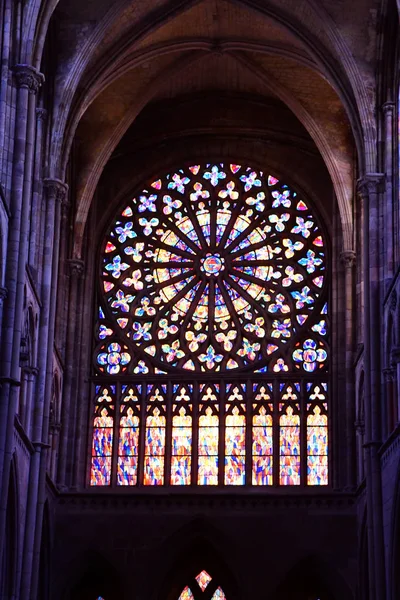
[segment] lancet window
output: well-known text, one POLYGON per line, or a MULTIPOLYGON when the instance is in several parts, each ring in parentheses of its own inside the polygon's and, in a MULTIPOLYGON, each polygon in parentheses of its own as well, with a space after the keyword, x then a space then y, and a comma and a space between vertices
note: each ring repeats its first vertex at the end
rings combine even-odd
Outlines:
POLYGON ((309 202, 276 178, 244 165, 212 163, 185 167, 148 183, 121 211, 108 230, 102 248, 96 309, 90 486, 300 486, 328 484, 329 332, 329 270, 326 241, 309 202))

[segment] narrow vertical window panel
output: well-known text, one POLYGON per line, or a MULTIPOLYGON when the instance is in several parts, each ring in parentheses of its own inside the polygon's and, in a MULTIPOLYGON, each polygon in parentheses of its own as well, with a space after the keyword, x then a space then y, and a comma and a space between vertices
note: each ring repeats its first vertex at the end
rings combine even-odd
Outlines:
POLYGON ((199 407, 198 447, 198 485, 218 485, 218 461, 219 439, 219 422, 218 405, 219 385, 213 385, 201 390, 203 393, 199 407))
POLYGON ((91 472, 91 476, 90 480, 91 486, 108 486, 111 482, 111 471, 113 446, 114 406, 110 395, 108 389, 104 389, 102 393, 98 398, 93 426, 92 447, 91 472))
MULTIPOLYGON (((166 390, 166 386, 161 386, 162 392, 157 388, 150 396, 147 408, 145 446, 144 469, 144 476, 143 481, 144 485, 163 485, 164 481, 166 418, 165 414, 164 395, 166 390)), ((148 386, 149 391, 154 386, 148 386)))
POLYGON ((227 413, 225 423, 225 474, 224 481, 225 485, 245 485, 245 465, 246 443, 246 425, 245 406, 243 402, 244 397, 243 395, 244 387, 235 386, 232 391, 228 396, 228 402, 225 407, 227 413))
POLYGON ((280 418, 280 485, 300 485, 300 419, 299 415, 293 413, 293 406, 288 406, 280 418))
POLYGON ((117 485, 128 485, 132 486, 137 484, 137 474, 139 447, 140 406, 138 394, 141 390, 140 386, 128 388, 127 393, 125 393, 127 386, 123 386, 123 396, 120 408, 119 440, 118 449, 117 476, 117 485))
POLYGON ((198 485, 218 485, 218 455, 219 433, 219 416, 212 414, 212 410, 209 406, 203 415, 199 416, 198 467, 198 485))
POLYGON ((173 392, 174 402, 173 406, 172 429, 171 475, 170 481, 172 485, 191 485, 192 449, 192 406, 191 401, 192 399, 193 387, 192 383, 187 385, 173 385, 173 392))
POLYGON ((252 445, 253 465, 253 474, 252 481, 253 485, 273 485, 273 423, 272 414, 267 414, 267 410, 263 405, 259 410, 259 414, 253 416, 253 441, 252 445))
POLYGON ((252 425, 252 485, 273 485, 273 468, 274 464, 273 457, 273 404, 271 401, 273 394, 273 388, 272 383, 263 382, 262 384, 253 384, 252 425))
POLYGON ((191 481, 191 458, 192 436, 192 416, 186 414, 186 408, 182 406, 179 410, 179 414, 173 416, 172 441, 171 472, 171 483, 174 485, 190 485, 191 481))
POLYGON ((307 485, 328 485, 328 419, 326 414, 321 414, 321 406, 315 406, 307 418, 307 485))

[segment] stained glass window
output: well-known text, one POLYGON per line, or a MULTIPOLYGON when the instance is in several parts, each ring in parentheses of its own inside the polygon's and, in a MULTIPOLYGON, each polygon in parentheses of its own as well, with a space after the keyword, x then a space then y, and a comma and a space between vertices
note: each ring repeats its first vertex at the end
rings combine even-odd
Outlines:
MULTIPOLYGON (((209 595, 207 596, 213 600, 226 600, 226 597, 221 587, 217 587, 212 578, 207 571, 203 570, 195 577, 193 583, 196 587, 196 598, 201 598, 206 589, 210 584, 211 588, 211 596, 209 595)), ((195 600, 195 596, 189 586, 186 586, 180 595, 178 600, 195 600)))
POLYGON ((149 182, 125 205, 108 230, 103 245, 96 313, 94 362, 95 385, 90 485, 140 485, 207 486, 224 485, 287 486, 326 485, 328 481, 328 398, 329 276, 324 235, 309 202, 293 189, 272 176, 250 167, 234 164, 209 164, 188 166, 149 182))

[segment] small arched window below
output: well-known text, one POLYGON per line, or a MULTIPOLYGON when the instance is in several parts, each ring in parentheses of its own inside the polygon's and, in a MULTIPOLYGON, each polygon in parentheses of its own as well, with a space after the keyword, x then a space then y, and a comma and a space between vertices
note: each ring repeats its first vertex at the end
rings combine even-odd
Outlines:
POLYGON ((217 585, 207 571, 203 570, 194 578, 194 582, 191 584, 186 586, 177 600, 226 600, 226 597, 221 587, 217 586, 217 585))

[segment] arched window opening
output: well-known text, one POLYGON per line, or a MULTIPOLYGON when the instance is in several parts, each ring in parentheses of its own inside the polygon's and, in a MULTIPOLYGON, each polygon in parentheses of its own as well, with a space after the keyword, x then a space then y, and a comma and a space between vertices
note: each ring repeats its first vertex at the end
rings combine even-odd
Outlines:
POLYGON ((21 339, 20 364, 21 366, 21 383, 18 412, 20 420, 27 434, 30 434, 32 415, 32 396, 34 387, 36 370, 36 329, 34 316, 32 307, 30 306, 27 311, 21 339))
POLYGON ((187 167, 151 182, 127 204, 110 227, 103 242, 98 291, 94 357, 95 385, 90 485, 172 486, 311 486, 328 484, 328 397, 329 277, 326 242, 310 204, 277 178, 238 164, 208 164, 187 167))
POLYGON ((216 600, 226 600, 226 597, 221 587, 217 586, 207 571, 203 570, 194 578, 194 582, 184 588, 178 600, 209 600, 207 599, 216 600))
POLYGON ((16 466, 13 459, 10 474, 7 500, 6 515, 6 526, 4 539, 0 541, 2 548, 2 560, 0 566, 0 598, 11 598, 15 597, 17 560, 17 533, 18 529, 17 518, 17 491, 16 466))
POLYGON ((365 476, 364 453, 365 424, 365 413, 364 390, 364 373, 362 370, 360 377, 358 388, 357 416, 356 423, 357 456, 357 479, 359 485, 362 482, 365 476))

